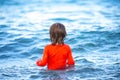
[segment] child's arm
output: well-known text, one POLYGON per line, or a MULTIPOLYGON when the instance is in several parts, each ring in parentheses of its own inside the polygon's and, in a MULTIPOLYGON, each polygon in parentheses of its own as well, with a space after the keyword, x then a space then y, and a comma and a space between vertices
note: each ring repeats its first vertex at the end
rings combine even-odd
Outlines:
POLYGON ((72 52, 70 48, 69 49, 68 58, 68 62, 66 63, 70 66, 73 66, 75 64, 74 60, 72 56, 72 52))
POLYGON ((36 62, 37 65, 40 66, 45 66, 47 63, 48 59, 48 55, 47 48, 45 48, 44 51, 43 55, 42 60, 40 59, 37 61, 36 62))

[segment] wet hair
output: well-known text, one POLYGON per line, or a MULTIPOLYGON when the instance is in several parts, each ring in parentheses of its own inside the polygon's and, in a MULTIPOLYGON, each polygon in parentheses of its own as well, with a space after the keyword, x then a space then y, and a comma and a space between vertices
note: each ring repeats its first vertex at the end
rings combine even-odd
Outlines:
POLYGON ((64 38, 66 37, 66 33, 65 26, 63 24, 59 23, 55 23, 51 25, 50 29, 49 33, 50 31, 50 38, 52 45, 59 44, 64 44, 64 38))

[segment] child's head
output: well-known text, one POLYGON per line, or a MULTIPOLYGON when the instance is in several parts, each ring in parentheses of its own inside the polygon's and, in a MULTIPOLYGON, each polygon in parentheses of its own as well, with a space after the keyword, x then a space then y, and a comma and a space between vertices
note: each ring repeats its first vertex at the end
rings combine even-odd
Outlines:
POLYGON ((50 39, 53 45, 58 44, 64 44, 64 39, 66 35, 66 33, 65 26, 63 24, 59 23, 55 23, 51 25, 50 30, 50 39))

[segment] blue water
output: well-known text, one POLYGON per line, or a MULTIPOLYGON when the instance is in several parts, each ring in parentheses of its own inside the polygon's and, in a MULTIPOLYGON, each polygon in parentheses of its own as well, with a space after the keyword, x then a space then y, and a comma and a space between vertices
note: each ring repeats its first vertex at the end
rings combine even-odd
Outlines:
POLYGON ((0 0, 0 80, 120 80, 120 9, 120 0, 0 0), (74 69, 67 69, 63 71, 47 71, 47 67, 39 67, 35 65, 35 61, 39 58, 42 57, 42 53, 45 45, 50 44, 49 35, 49 31, 50 25, 55 22, 59 22, 63 23, 66 27, 67 32, 67 36, 65 42, 71 46, 74 58, 76 62, 74 69))

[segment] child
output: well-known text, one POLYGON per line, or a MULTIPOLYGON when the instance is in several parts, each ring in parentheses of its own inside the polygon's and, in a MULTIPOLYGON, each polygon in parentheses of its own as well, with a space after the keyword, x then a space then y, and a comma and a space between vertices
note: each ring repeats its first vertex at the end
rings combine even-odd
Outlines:
POLYGON ((70 45, 64 44, 64 39, 66 35, 66 33, 65 26, 63 24, 59 23, 55 23, 51 25, 50 29, 49 33, 50 31, 50 36, 51 44, 50 44, 46 46, 45 46, 42 59, 37 61, 36 64, 39 66, 45 66, 47 63, 48 70, 57 70, 64 69, 68 67, 73 66, 75 62, 74 61, 72 56, 72 52, 70 47, 68 46, 70 45))

